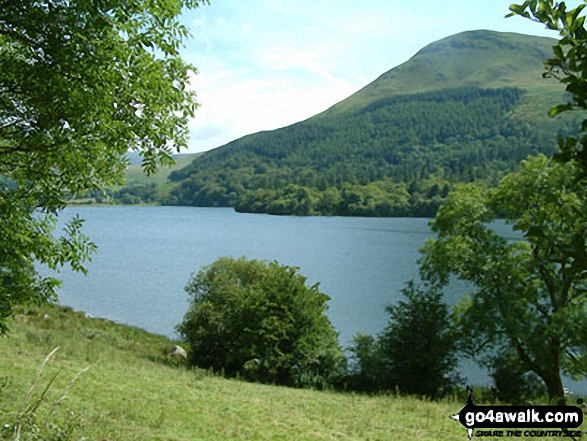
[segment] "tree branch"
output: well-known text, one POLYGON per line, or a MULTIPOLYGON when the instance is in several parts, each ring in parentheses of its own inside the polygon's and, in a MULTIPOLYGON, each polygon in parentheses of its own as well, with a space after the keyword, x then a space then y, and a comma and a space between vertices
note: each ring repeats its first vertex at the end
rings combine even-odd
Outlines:
POLYGON ((20 42, 32 47, 38 47, 40 44, 40 42, 36 41, 24 34, 19 33, 13 29, 9 29, 8 26, 14 26, 6 22, 2 22, 0 25, 0 35, 4 35, 12 38, 20 42))

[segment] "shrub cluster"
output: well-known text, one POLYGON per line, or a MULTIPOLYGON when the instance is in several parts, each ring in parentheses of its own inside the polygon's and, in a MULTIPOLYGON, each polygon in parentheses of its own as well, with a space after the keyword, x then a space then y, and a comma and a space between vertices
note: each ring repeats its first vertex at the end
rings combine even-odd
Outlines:
POLYGON ((391 320, 384 332, 376 339, 370 336, 358 335, 351 350, 353 362, 349 370, 334 329, 325 313, 329 297, 318 290, 318 285, 308 286, 296 268, 263 261, 227 258, 221 258, 191 277, 186 289, 191 298, 191 304, 182 323, 176 328, 191 347, 189 360, 192 365, 255 381, 300 387, 344 387, 348 389, 371 392, 391 390, 435 398, 444 394, 455 383, 453 374, 457 360, 454 342, 450 333, 450 319, 447 306, 442 302, 441 294, 433 290, 422 291, 410 283, 403 292, 408 300, 388 308, 391 320))
POLYGON ((344 368, 345 359, 334 328, 325 314, 329 297, 318 290, 318 285, 307 286, 305 277, 299 274, 296 268, 280 265, 276 262, 226 258, 221 258, 191 278, 186 288, 193 301, 183 321, 176 329, 191 346, 190 359, 191 364, 223 372, 229 376, 241 376, 254 381, 304 387, 322 387, 334 383, 344 368))

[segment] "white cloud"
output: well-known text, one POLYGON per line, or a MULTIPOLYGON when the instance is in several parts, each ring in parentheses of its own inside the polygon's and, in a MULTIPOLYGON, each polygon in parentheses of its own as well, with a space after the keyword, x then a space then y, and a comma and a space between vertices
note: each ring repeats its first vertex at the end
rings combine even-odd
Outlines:
POLYGON ((334 78, 327 69, 328 61, 334 55, 341 52, 342 44, 337 47, 329 46, 318 49, 301 50, 290 47, 289 48, 277 45, 266 48, 258 54, 259 60, 271 68, 280 71, 292 69, 299 69, 313 74, 326 81, 332 81, 334 78))
POLYGON ((207 150, 224 144, 248 134, 263 130, 277 129, 308 118, 322 111, 356 91, 358 87, 343 80, 339 80, 323 72, 322 81, 309 84, 300 80, 294 75, 276 74, 266 78, 258 78, 246 77, 240 73, 224 71, 217 71, 209 74, 200 74, 194 80, 191 87, 196 89, 201 106, 197 110, 195 119, 189 124, 192 131, 192 151, 207 150))
POLYGON ((308 118, 323 111, 358 90, 362 84, 353 82, 332 73, 328 67, 336 64, 340 53, 346 50, 346 45, 339 42, 319 45, 308 42, 306 46, 279 39, 267 42, 264 33, 257 34, 255 27, 246 23, 239 25, 223 20, 221 25, 226 28, 213 31, 225 41, 228 37, 224 33, 228 27, 235 33, 247 34, 258 45, 244 44, 237 38, 229 56, 223 51, 223 58, 213 56, 213 49, 218 40, 198 56, 192 53, 192 62, 198 66, 199 75, 192 77, 191 86, 196 92, 200 105, 190 126, 192 132, 191 151, 209 150, 251 133, 283 127, 308 118))

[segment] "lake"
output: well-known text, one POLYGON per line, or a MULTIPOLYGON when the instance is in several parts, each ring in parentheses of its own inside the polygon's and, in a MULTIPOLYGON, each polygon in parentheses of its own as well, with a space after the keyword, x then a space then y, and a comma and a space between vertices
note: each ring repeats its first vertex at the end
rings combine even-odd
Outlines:
MULTIPOLYGON (((282 264, 299 267, 300 273, 306 276, 309 284, 320 283, 320 290, 331 297, 327 314, 339 333, 341 343, 346 347, 357 332, 378 334, 389 321, 385 307, 402 299, 401 290, 406 281, 418 277, 418 249, 432 236, 427 219, 399 218, 304 217, 240 214, 229 208, 153 207, 114 206, 110 207, 73 207, 66 209, 61 218, 67 219, 77 213, 86 220, 83 231, 100 247, 88 266, 88 276, 62 271, 63 286, 59 290, 59 302, 92 315, 139 327, 154 333, 177 337, 173 328, 182 321, 188 306, 188 297, 184 290, 191 274, 222 256, 245 257, 250 259, 275 260, 282 264)), ((470 363, 464 363, 464 375, 475 384, 487 382, 487 375, 470 363)), ((447 303, 455 303, 465 288, 462 283, 446 294, 447 303)), ((506 231, 503 222, 496 226, 506 231)))
POLYGON ((236 213, 233 209, 216 208, 151 207, 73 207, 65 211, 66 219, 76 213, 86 220, 83 231, 100 247, 88 267, 88 276, 63 271, 64 284, 59 293, 61 303, 83 310, 90 314, 134 325, 156 333, 173 336, 175 326, 181 321, 189 303, 184 288, 191 274, 222 256, 243 257, 277 261, 282 264, 298 267, 310 284, 320 283, 320 290, 330 296, 328 315, 340 334, 341 341, 347 344, 357 332, 378 333, 387 322, 386 306, 397 301, 404 283, 418 275, 418 249, 430 235, 427 219, 322 217, 285 217, 236 213))

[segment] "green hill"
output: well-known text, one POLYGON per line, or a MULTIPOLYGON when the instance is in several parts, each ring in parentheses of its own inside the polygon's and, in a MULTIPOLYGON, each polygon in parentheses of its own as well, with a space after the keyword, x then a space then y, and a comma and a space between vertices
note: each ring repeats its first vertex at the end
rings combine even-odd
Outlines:
POLYGON ((144 171, 142 165, 142 157, 136 153, 128 153, 127 157, 129 164, 126 169, 125 176, 125 182, 122 187, 114 189, 110 189, 105 193, 101 191, 94 191, 73 200, 71 204, 92 204, 96 203, 117 204, 156 204, 168 197, 168 195, 173 185, 168 178, 173 171, 178 170, 189 164, 200 155, 200 153, 190 154, 178 154, 173 156, 175 163, 171 166, 161 166, 153 175, 147 175, 144 171))
POLYGON ((311 214, 381 216, 432 216, 455 181, 484 181, 491 186, 530 154, 543 153, 550 155, 555 151, 557 135, 570 133, 576 126, 577 116, 553 119, 547 117, 548 108, 564 99, 563 89, 557 81, 542 78, 543 62, 549 55, 555 39, 486 31, 472 31, 449 37, 427 46, 405 63, 387 72, 358 92, 324 112, 307 120, 281 129, 249 135, 206 153, 186 167, 171 174, 170 179, 177 184, 166 203, 199 206, 233 206, 240 211, 306 215, 311 214))
POLYGON ((353 95, 329 109, 325 114, 342 113, 354 108, 360 108, 380 99, 395 95, 400 95, 463 87, 499 88, 512 86, 527 89, 539 88, 548 90, 557 89, 556 82, 542 80, 542 61, 552 55, 552 47, 555 43, 554 39, 511 33, 501 33, 490 31, 469 31, 445 38, 426 46, 407 62, 385 73, 353 95))

